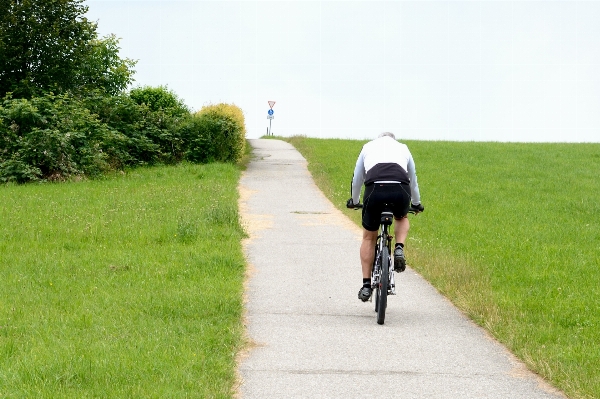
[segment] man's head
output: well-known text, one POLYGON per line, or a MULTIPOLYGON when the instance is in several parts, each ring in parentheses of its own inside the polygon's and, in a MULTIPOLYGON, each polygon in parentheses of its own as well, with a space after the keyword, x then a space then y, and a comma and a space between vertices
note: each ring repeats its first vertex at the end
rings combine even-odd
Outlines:
POLYGON ((394 134, 390 132, 385 132, 381 133, 378 137, 380 138, 386 136, 390 137, 395 140, 396 139, 394 134))

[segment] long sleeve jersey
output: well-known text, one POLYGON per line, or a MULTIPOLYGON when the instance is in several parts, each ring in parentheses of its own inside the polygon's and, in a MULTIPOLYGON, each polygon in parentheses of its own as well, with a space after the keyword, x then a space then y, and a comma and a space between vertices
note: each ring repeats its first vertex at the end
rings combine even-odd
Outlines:
POLYGON ((364 145, 360 153, 356 163, 352 184, 352 198, 354 203, 359 203, 360 199, 360 192, 363 184, 370 184, 376 182, 397 182, 409 184, 411 189, 411 201, 415 206, 421 203, 414 161, 408 147, 388 136, 383 136, 369 142, 364 145))

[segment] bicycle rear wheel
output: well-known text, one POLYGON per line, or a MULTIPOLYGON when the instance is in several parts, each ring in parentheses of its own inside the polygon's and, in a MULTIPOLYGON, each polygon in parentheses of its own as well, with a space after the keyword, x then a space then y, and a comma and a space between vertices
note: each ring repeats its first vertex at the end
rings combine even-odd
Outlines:
POLYGON ((377 290, 376 303, 377 319, 377 323, 381 325, 384 324, 386 308, 387 306, 388 284, 389 275, 390 255, 387 247, 384 247, 382 252, 381 275, 380 281, 377 290))

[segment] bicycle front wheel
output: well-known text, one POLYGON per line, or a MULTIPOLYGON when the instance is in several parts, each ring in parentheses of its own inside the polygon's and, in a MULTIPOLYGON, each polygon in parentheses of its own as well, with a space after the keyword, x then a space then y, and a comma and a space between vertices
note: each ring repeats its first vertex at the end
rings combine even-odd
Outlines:
POLYGON ((388 284, 389 274, 390 257, 389 252, 387 247, 384 247, 382 253, 382 261, 381 265, 382 267, 380 279, 378 286, 377 292, 376 303, 377 319, 377 323, 381 325, 384 324, 386 308, 387 306, 388 284))

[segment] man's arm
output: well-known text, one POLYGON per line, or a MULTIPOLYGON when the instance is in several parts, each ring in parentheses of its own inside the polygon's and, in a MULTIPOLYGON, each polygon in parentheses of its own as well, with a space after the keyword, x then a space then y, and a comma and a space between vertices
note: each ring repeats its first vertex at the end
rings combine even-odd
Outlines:
POLYGON ((410 179, 411 197, 411 202, 416 205, 421 203, 420 194, 418 185, 416 171, 416 167, 411 154, 408 161, 407 170, 410 179))
POLYGON ((352 181, 352 199, 355 205, 360 202, 360 194, 362 186, 364 182, 365 176, 365 172, 363 151, 362 150, 358 157, 356 164, 352 181))

